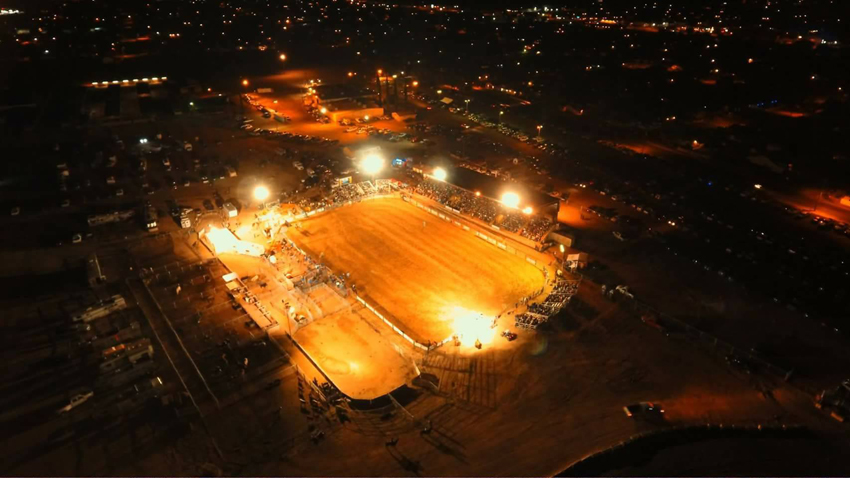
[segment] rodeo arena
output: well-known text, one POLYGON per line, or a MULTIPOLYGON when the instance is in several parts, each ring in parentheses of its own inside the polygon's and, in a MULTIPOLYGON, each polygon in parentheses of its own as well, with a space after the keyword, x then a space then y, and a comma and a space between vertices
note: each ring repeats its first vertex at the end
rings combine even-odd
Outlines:
MULTIPOLYGON (((270 337, 279 336, 293 343, 343 394, 352 399, 375 399, 418 376, 416 363, 431 352, 450 344, 469 354, 485 346, 496 346, 494 335, 506 338, 497 345, 503 347, 518 336, 511 328, 531 331, 541 326, 563 309, 577 292, 582 277, 546 251, 548 234, 556 227, 558 201, 547 196, 532 204, 529 191, 502 193, 487 185, 467 187, 447 182, 447 173, 438 167, 426 173, 406 175, 404 180, 378 178, 354 183, 350 177, 337 180, 322 196, 285 203, 266 201, 270 191, 258 185, 254 195, 260 204, 256 213, 243 210, 243 222, 223 223, 221 228, 210 225, 199 234, 200 241, 219 259, 228 272, 223 277, 232 296, 270 337), (413 250, 429 248, 437 240, 427 235, 450 233, 472 247, 481 248, 474 265, 451 259, 452 267, 468 267, 473 278, 478 263, 489 264, 484 254, 524 269, 514 286, 514 270, 504 265, 493 265, 492 277, 509 282, 506 290, 526 292, 510 297, 477 298, 489 292, 461 282, 457 291, 399 298, 398 294, 415 294, 421 283, 434 289, 443 285, 436 279, 430 284, 414 263, 411 275, 389 268, 400 276, 388 286, 382 284, 383 278, 364 279, 381 273, 377 259, 363 258, 363 262, 346 263, 344 257, 368 253, 354 239, 335 246, 324 237, 346 236, 351 222, 320 222, 360 207, 377 207, 382 202, 405 216, 420 215, 408 225, 396 226, 408 236, 398 240, 413 250), (397 369, 411 369, 396 377, 401 383, 370 386, 363 383, 393 382, 381 377, 391 357, 401 361, 397 369), (358 326, 365 315, 378 319, 395 332, 392 344, 380 331, 358 326), (425 303, 432 297, 449 302, 432 312, 425 303), (326 356, 347 348, 347 356, 330 364, 326 356), (421 314, 394 305, 397 301, 428 311, 421 314), (383 359, 376 350, 382 346, 390 352, 383 359), (354 320, 344 327, 330 321, 354 320), (450 309, 452 317, 438 317, 450 309), (467 304, 465 295, 478 301, 467 304), (358 350, 356 342, 368 344, 358 350), (355 341, 351 334, 363 336, 355 341)), ((371 236, 367 244, 393 262, 392 247, 371 236)), ((380 218, 393 236, 393 219, 380 218)), ((457 170, 451 174, 466 177, 468 172, 457 170)), ((437 252, 440 260, 451 261, 437 252)))

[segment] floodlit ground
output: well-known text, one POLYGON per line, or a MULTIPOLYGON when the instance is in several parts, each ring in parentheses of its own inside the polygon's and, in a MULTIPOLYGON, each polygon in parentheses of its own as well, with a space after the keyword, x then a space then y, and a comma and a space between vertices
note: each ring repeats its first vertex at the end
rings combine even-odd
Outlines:
POLYGON ((483 314, 491 319, 524 296, 541 287, 543 280, 541 272, 518 257, 497 251, 490 245, 457 227, 405 203, 399 199, 384 199, 356 204, 304 221, 300 230, 290 229, 289 236, 315 258, 321 258, 335 273, 349 273, 360 294, 373 304, 385 309, 399 327, 421 342, 441 340, 453 334, 456 316, 483 314))
POLYGON ((374 399, 386 394, 417 376, 412 358, 404 358, 391 342, 393 332, 373 317, 365 317, 372 315, 367 309, 358 311, 343 311, 331 316, 317 320, 297 331, 294 337, 331 379, 337 387, 350 397, 358 399, 374 399))

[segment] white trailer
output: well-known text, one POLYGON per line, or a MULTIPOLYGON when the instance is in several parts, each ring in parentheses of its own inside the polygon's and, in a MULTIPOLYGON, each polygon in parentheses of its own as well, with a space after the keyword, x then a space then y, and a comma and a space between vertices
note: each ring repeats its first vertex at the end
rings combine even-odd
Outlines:
POLYGON ((115 295, 87 308, 75 313, 71 316, 73 322, 81 322, 86 323, 108 315, 116 311, 124 309, 127 307, 125 299, 120 295, 115 295))

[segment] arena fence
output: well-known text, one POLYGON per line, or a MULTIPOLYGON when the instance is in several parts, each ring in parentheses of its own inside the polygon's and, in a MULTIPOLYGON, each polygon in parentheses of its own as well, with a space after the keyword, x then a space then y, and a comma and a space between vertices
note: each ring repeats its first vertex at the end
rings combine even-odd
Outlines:
POLYGON ((416 348, 426 352, 437 348, 452 340, 452 337, 447 338, 440 342, 434 343, 427 345, 419 343, 408 335, 402 330, 396 326, 380 312, 358 295, 354 297, 375 315, 402 337, 416 348))

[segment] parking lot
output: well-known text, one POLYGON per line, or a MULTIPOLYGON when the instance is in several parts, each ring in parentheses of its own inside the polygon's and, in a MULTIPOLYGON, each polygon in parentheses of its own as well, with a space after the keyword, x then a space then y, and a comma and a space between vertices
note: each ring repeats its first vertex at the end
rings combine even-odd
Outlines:
POLYGON ((77 468, 82 473, 94 473, 114 456, 120 456, 129 446, 143 446, 154 440, 165 440, 174 430, 174 412, 184 412, 189 404, 183 402, 178 379, 170 368, 141 311, 125 288, 113 287, 96 294, 88 291, 27 305, 6 305, 4 319, 5 362, 9 365, 3 374, 3 411, 0 421, 5 432, 2 445, 7 452, 2 460, 4 470, 24 474, 47 474, 44 464, 74 454, 87 457, 77 468), (71 322, 70 316, 117 292, 128 302, 127 307, 88 322, 71 322), (132 355, 122 355, 127 344, 136 344, 132 355), (126 441, 132 434, 135 445, 126 441))
POLYGON ((215 260, 207 262, 155 268, 146 276, 146 284, 171 326, 174 330, 215 398, 220 401, 246 381, 249 375, 254 375, 283 364, 284 360, 281 352, 268 343, 263 332, 254 323, 244 309, 234 301, 222 278, 228 272, 220 262, 215 260))

